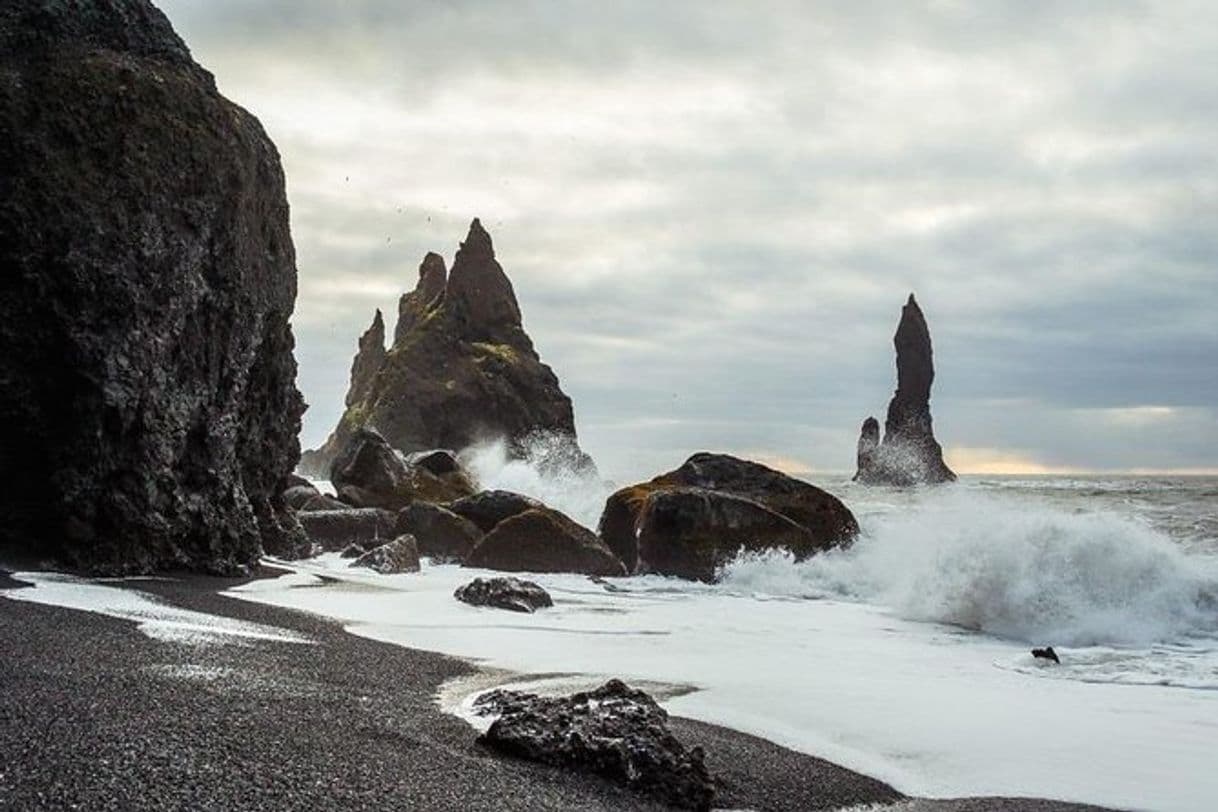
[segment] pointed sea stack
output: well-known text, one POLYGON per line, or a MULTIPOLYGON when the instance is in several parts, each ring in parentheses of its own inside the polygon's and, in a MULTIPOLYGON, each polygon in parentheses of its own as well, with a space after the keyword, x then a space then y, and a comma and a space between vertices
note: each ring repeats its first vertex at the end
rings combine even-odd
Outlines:
POLYGON ((504 438, 517 456, 541 453, 541 461, 590 470, 593 463, 578 447, 572 405, 550 367, 542 363, 522 324, 521 312, 511 282, 496 259, 491 237, 475 218, 446 276, 443 258, 431 252, 423 259, 416 288, 401 298, 394 342, 364 386, 364 363, 376 352, 361 339, 345 413, 323 447, 305 454, 300 468, 325 477, 339 451, 360 427, 374 428, 396 449, 405 453, 440 448, 459 450, 483 440, 504 438))
POLYGON ((289 555, 307 542, 282 496, 297 460, 302 399, 296 388, 291 318, 296 294, 296 266, 279 155, 256 118, 218 93, 212 75, 196 63, 166 17, 147 0, 5 0, 0 6, 0 255, 0 552, 106 573, 138 573, 170 568, 235 573, 256 562, 264 550, 289 555))
POLYGON ((352 363, 350 386, 344 404, 349 407, 354 403, 359 402, 367 393, 377 372, 383 364, 386 356, 385 341, 385 328, 382 313, 377 309, 369 329, 359 338, 358 351, 352 363))
POLYGON ((929 402, 934 376, 932 342, 924 316, 912 293, 902 311, 902 316, 894 338, 897 360, 898 386, 888 409, 883 440, 879 439, 879 423, 871 416, 863 424, 858 446, 858 470, 854 479, 860 483, 905 486, 955 481, 956 476, 943 461, 942 449, 934 437, 929 402))

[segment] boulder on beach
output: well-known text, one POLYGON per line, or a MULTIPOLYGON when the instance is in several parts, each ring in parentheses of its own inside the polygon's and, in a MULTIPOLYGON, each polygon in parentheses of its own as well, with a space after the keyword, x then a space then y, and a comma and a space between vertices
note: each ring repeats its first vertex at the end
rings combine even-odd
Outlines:
POLYGON ((380 545, 357 557, 348 566, 354 568, 367 568, 384 575, 419 571, 420 567, 419 554, 416 541, 412 535, 400 535, 390 542, 380 545))
MULTIPOLYGON (((352 434, 331 467, 330 478, 340 500, 357 507, 373 507, 398 510, 416 501, 447 502, 472 494, 475 489, 468 476, 455 464, 444 473, 437 473, 423 464, 411 464, 376 431, 368 428, 360 428, 352 434)), ((433 468, 437 467, 435 452, 424 460, 433 468)))
POLYGON ((480 714, 497 716, 479 742, 503 754, 551 765, 592 773, 625 786, 635 792, 675 808, 695 810, 710 810, 716 793, 715 782, 705 764, 703 749, 684 745, 669 729, 667 713, 647 694, 615 679, 596 689, 563 697, 545 697, 517 691, 495 690, 476 699, 475 708, 480 714))
POLYGON ((454 591, 454 597, 461 602, 476 606, 484 606, 531 614, 538 609, 553 606, 552 598, 546 590, 534 582, 512 577, 496 577, 487 579, 477 578, 454 591))
POLYGON ((858 444, 856 482, 872 485, 910 486, 954 481, 957 477, 944 462, 942 449, 934 436, 929 404, 934 375, 933 350, 926 320, 912 292, 904 307, 894 339, 898 382, 896 391, 889 405, 882 440, 878 420, 869 416, 863 423, 858 444))
POLYGON ((545 507, 540 501, 524 495, 504 490, 490 490, 479 492, 452 502, 445 505, 449 510, 471 521, 484 533, 491 531, 502 521, 526 511, 545 507))
POLYGON ((296 508, 297 512, 308 512, 342 510, 351 510, 356 508, 352 505, 341 501, 334 497, 324 494, 318 493, 296 508))
POLYGON ((299 454, 298 437, 304 404, 296 387, 291 320, 296 292, 296 270, 280 156, 255 117, 221 95, 210 72, 197 65, 163 13, 146 0, 10 0, 0 5, 0 339, 0 503, 0 547, 100 573, 142 573, 171 567, 234 574, 256 563, 262 551, 294 555, 306 540, 281 498, 299 454))
POLYGON ((760 464, 728 455, 703 452, 690 457, 682 466, 648 481, 621 489, 609 497, 599 523, 599 536, 632 573, 654 573, 711 581, 719 568, 736 556, 742 547, 749 550, 786 549, 799 558, 850 543, 859 531, 855 517, 839 499, 821 489, 760 464))
POLYGON ((514 572, 569 573, 604 576, 618 576, 626 574, 622 563, 593 533, 558 511, 543 506, 531 509, 501 521, 466 555, 464 566, 514 572))
POLYGON ((299 512, 297 516, 309 540, 324 552, 340 551, 352 544, 357 544, 366 549, 371 549, 395 537, 396 514, 390 511, 372 508, 350 509, 340 510, 299 512))
POLYGON ((396 528, 399 534, 407 533, 413 535, 417 540, 420 554, 439 562, 460 562, 465 558, 484 534, 476 524, 442 506, 423 502, 415 502, 398 513, 396 528))
POLYGON ((595 469, 578 445, 572 405, 551 368, 542 363, 524 327, 512 284, 495 258, 491 237, 475 218, 448 274, 439 255, 429 253, 420 267, 416 288, 402 298, 393 345, 387 352, 383 347, 384 327, 379 315, 360 342, 344 413, 332 434, 319 449, 305 453, 300 466, 305 471, 324 476, 355 432, 364 427, 375 427, 394 449, 407 453, 439 448, 464 449, 484 440, 505 439, 512 455, 524 458, 540 435, 549 439, 538 447, 567 466, 595 469))

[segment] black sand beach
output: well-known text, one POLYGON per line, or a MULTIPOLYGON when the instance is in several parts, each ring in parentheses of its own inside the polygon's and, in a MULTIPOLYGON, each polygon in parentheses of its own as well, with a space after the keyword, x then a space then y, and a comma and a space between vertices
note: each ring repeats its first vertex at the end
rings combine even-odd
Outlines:
MULTIPOLYGON (((347 634, 337 624, 297 612, 236 601, 217 594, 239 580, 189 577, 127 583, 177 606, 291 630, 316 641, 311 645, 261 641, 203 646, 150 639, 132 623, 92 613, 0 599, 0 809, 200 809, 639 810, 659 808, 604 781, 492 755, 475 743, 475 734, 464 722, 440 712, 433 698, 443 681, 472 672, 472 666, 452 658, 375 642, 347 634)), ((1023 800, 910 801, 879 781, 734 731, 686 720, 674 720, 678 735, 707 749, 709 766, 722 780, 718 801, 720 808, 770 810, 835 809, 863 805, 895 810, 1081 810, 1089 807, 1023 800)), ((19 582, 0 573, 0 589, 23 588, 19 582)))

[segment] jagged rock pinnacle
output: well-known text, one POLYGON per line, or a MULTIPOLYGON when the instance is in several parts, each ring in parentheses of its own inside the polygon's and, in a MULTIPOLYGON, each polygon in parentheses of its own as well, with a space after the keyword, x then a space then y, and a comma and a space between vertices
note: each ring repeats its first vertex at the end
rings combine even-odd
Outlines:
POLYGON ((941 447, 934 438, 929 404, 934 375, 932 342, 925 318, 912 292, 904 306, 894 339, 898 384, 888 409, 883 440, 879 440, 879 423, 870 417, 863 424, 858 446, 858 471, 854 479, 869 484, 905 485, 937 483, 955 480, 955 474, 944 464, 941 447))
POLYGON ((377 373, 383 364, 386 355, 385 344, 385 330, 382 312, 377 308, 372 323, 359 340, 359 348, 352 364, 350 387, 346 399, 346 405, 349 406, 363 399, 371 387, 377 373))
POLYGON ((433 252, 428 252, 419 267, 417 284, 413 290, 402 295, 399 301, 398 319, 394 332, 394 346, 400 345, 406 336, 428 310, 435 306, 438 300, 444 293, 447 282, 447 271, 443 257, 433 252))
POLYGON ((521 324, 521 314, 511 283, 496 260, 490 235, 483 228, 476 217, 472 222, 467 236, 455 257, 445 297, 445 309, 459 321, 470 338, 477 340, 491 338, 502 332, 504 328, 518 328, 521 324))

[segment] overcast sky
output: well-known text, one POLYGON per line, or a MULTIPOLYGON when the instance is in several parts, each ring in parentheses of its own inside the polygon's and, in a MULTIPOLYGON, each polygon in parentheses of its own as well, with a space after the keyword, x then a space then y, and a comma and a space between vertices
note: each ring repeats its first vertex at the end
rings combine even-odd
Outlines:
POLYGON ((284 156, 300 277, 295 323, 307 446, 319 444, 338 419, 357 338, 378 306, 391 314, 427 249, 451 258, 472 217, 481 216, 520 298, 527 331, 574 401, 581 441, 611 478, 651 475, 704 448, 752 455, 797 471, 852 470, 859 423, 870 413, 882 418, 896 378, 891 339, 905 296, 916 290, 935 340, 937 379, 932 404, 937 433, 957 471, 1218 470, 1218 4, 1207 2, 700 2, 391 2, 387 0, 159 0, 198 60, 215 73, 221 91, 259 116, 284 156))

